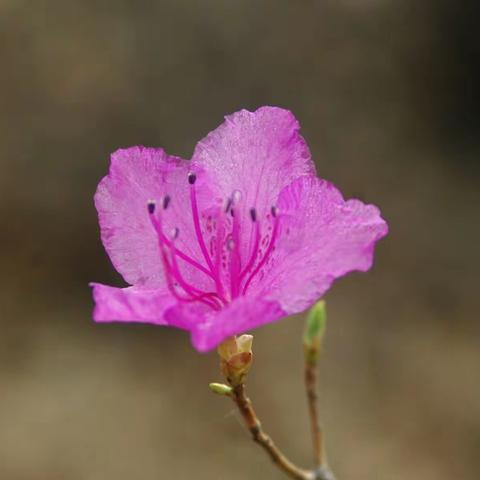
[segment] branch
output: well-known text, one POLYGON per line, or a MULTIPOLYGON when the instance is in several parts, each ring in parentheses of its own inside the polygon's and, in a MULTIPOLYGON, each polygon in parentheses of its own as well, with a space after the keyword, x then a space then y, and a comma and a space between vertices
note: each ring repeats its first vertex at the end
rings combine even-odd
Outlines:
POLYGON ((233 388, 232 397, 236 404, 254 441, 260 445, 267 453, 275 464, 288 475, 293 479, 302 480, 321 480, 323 477, 318 477, 316 472, 309 471, 299 468, 286 458, 274 443, 272 439, 263 430, 260 422, 252 406, 250 399, 246 396, 244 383, 233 388))
POLYGON ((318 405, 317 382, 317 368, 319 359, 321 354, 323 338, 325 334, 326 320, 326 310, 324 301, 319 301, 313 306, 308 315, 303 340, 304 348, 305 364, 304 377, 307 396, 311 427, 314 458, 316 468, 315 472, 317 480, 335 480, 334 475, 328 467, 325 450, 323 434, 320 423, 318 405))
POLYGON ((316 361, 309 355, 310 349, 306 347, 306 372, 307 390, 309 394, 311 418, 315 421, 314 438, 318 446, 318 461, 315 470, 305 470, 292 463, 277 447, 269 435, 265 433, 249 399, 246 395, 244 381, 252 363, 252 343, 253 337, 249 335, 243 335, 239 337, 231 337, 218 346, 218 350, 221 360, 221 369, 229 384, 210 383, 209 387, 216 394, 231 397, 237 406, 254 441, 261 446, 279 468, 291 478, 297 480, 335 480, 334 476, 323 461, 322 452, 321 432, 318 423, 318 414, 316 405, 315 374, 316 361))
POLYGON ((325 464, 325 453, 323 441, 323 434, 320 423, 318 409, 317 380, 317 373, 316 364, 312 363, 307 360, 305 364, 305 384, 306 388, 311 427, 314 456, 315 465, 318 469, 325 464))

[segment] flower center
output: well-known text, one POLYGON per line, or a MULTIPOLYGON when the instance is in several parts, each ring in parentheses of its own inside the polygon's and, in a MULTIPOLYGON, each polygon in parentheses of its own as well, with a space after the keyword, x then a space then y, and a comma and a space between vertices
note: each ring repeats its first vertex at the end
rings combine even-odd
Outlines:
POLYGON ((265 218, 260 219, 254 207, 250 208, 248 218, 241 218, 241 193, 237 190, 226 200, 224 208, 214 216, 203 217, 203 228, 198 208, 196 186, 196 174, 188 173, 190 200, 190 209, 197 244, 203 258, 199 261, 178 248, 176 241, 181 233, 177 226, 169 234, 165 232, 164 218, 172 199, 168 194, 164 196, 159 210, 155 201, 149 201, 147 205, 151 223, 156 232, 167 285, 172 295, 181 302, 199 302, 214 310, 219 310, 234 299, 246 294, 253 280, 260 275, 273 253, 278 234, 279 217, 277 208, 273 206, 265 218), (181 266, 203 273, 212 285, 211 289, 199 289, 183 276, 181 266), (242 234, 242 225, 245 229, 246 221, 251 228, 249 241, 242 234))

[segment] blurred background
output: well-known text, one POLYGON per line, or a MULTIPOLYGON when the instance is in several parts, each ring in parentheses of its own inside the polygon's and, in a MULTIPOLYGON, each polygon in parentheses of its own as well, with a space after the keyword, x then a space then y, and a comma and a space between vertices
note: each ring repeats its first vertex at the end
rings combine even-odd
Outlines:
MULTIPOLYGON (((189 158, 197 141, 221 122, 224 114, 268 104, 290 108, 299 119, 321 176, 334 182, 346 194, 379 205, 390 226, 390 235, 378 245, 375 268, 367 274, 354 274, 337 282, 328 295, 329 329, 321 371, 321 406, 328 439, 329 460, 340 480, 432 480, 440 478, 477 479, 480 467, 479 234, 479 159, 480 7, 474 0, 211 0, 117 1, 0 0, 0 266, 0 479, 10 480, 284 479, 249 437, 229 400, 211 395, 206 383, 221 379, 216 354, 198 355, 183 332, 143 325, 93 325, 89 280, 124 286, 101 246, 92 196, 99 180, 107 171, 110 151, 129 145, 163 146, 168 152, 189 158)), ((301 315, 259 329, 255 334, 255 362, 248 388, 267 430, 293 460, 305 466, 311 463, 309 428, 302 384, 301 315)))

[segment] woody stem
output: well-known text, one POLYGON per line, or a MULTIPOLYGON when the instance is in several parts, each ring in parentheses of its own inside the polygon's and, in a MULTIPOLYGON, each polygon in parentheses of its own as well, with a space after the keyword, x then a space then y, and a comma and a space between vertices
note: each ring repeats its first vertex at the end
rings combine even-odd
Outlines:
POLYGON ((246 396, 244 383, 233 387, 232 397, 237 406, 254 441, 260 445, 266 452, 274 463, 291 478, 299 480, 311 480, 322 479, 313 472, 302 469, 293 464, 277 447, 269 435, 265 433, 251 403, 250 399, 246 396))

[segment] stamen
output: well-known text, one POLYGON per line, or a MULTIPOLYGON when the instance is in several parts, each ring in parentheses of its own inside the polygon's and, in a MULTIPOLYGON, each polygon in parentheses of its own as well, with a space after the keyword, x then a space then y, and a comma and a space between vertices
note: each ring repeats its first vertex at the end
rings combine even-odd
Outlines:
POLYGON ((147 206, 149 214, 152 215, 155 211, 156 206, 156 202, 154 200, 150 200, 147 202, 147 206))
POLYGON ((190 185, 194 185, 196 181, 197 177, 195 173, 191 172, 189 172, 187 177, 190 185))
MULTIPOLYGON (((149 206, 149 212, 151 211, 150 219, 158 235, 158 242, 161 253, 162 260, 168 288, 172 294, 177 300, 185 302, 199 301, 216 310, 220 308, 219 304, 210 298, 212 294, 207 293, 199 290, 195 292, 191 286, 186 282, 181 275, 176 262, 175 248, 172 242, 168 241, 168 240, 163 233, 161 219, 152 214, 155 212, 149 206), (176 290, 173 282, 172 275, 186 293, 190 294, 191 298, 181 296, 176 290), (172 265, 168 260, 167 253, 165 247, 169 247, 172 261, 172 265)), ((178 227, 174 230, 178 236, 178 227)), ((147 205, 151 206, 152 202, 147 205)))
POLYGON ((259 248, 261 236, 260 227, 260 223, 256 221, 256 213, 255 209, 251 209, 250 212, 255 212, 255 221, 252 215, 252 219, 255 223, 255 235, 253 247, 250 257, 249 261, 240 275, 239 279, 240 283, 244 277, 253 266, 255 262, 258 255, 259 248))
POLYGON ((225 213, 228 213, 230 210, 233 204, 233 200, 232 198, 228 198, 225 209, 225 213))
MULTIPOLYGON (((231 294, 232 300, 238 296, 240 288, 240 284, 239 279, 241 268, 240 261, 241 263, 240 254, 240 235, 239 228, 240 230, 239 220, 236 214, 233 219, 233 223, 231 237, 228 241, 227 248, 231 251, 230 258, 230 272, 231 294)), ((234 209, 232 208, 231 212, 233 213, 234 209)))
MULTIPOLYGON (((203 255, 212 275, 214 271, 214 267, 206 246, 201 229, 197 202, 196 193, 194 185, 196 180, 196 175, 193 173, 188 173, 188 181, 191 185, 190 190, 190 194, 191 206, 193 217, 195 231, 199 245, 203 255)), ((215 278, 215 281, 218 282, 218 278, 215 278)))
POLYGON ((235 190, 232 195, 233 202, 236 204, 238 204, 240 201, 242 197, 242 195, 241 191, 237 190, 235 190))
POLYGON ((245 294, 250 284, 253 279, 265 264, 267 261, 273 250, 277 235, 278 231, 278 227, 279 221, 278 216, 278 210, 276 207, 272 207, 271 212, 274 218, 274 224, 271 238, 268 246, 262 258, 254 270, 250 275, 246 282, 242 292, 243 296, 245 294))
POLYGON ((179 295, 174 286, 172 279, 172 271, 167 255, 163 239, 164 237, 162 231, 161 224, 159 220, 153 214, 155 210, 155 202, 149 202, 148 206, 150 214, 150 219, 154 228, 158 235, 158 242, 161 254, 162 262, 164 267, 164 271, 168 288, 172 294, 177 300, 182 301, 186 301, 186 299, 179 295))
POLYGON ((170 204, 171 198, 168 194, 164 196, 162 204, 163 208, 163 210, 166 210, 170 204))
MULTIPOLYGON (((172 241, 170 250, 172 262, 172 272, 175 278, 183 290, 192 297, 192 301, 197 300, 210 306, 217 309, 221 306, 217 300, 218 295, 214 292, 205 292, 189 284, 183 277, 178 266, 176 259, 175 251, 172 241)), ((174 232, 178 232, 178 228, 176 228, 174 232)))
POLYGON ((215 256, 214 260, 215 264, 215 269, 213 273, 213 277, 217 279, 216 284, 217 292, 222 301, 226 303, 223 284, 221 278, 221 268, 223 252, 223 245, 225 234, 224 219, 223 215, 219 214, 217 218, 216 226, 215 249, 215 256))
MULTIPOLYGON (((161 237, 162 242, 168 247, 170 247, 171 243, 169 239, 164 235, 158 223, 158 221, 153 214, 154 214, 156 205, 155 201, 152 200, 147 203, 149 213, 151 217, 151 221, 159 237, 161 237)), ((185 261, 215 280, 214 274, 207 269, 202 265, 179 249, 175 247, 173 247, 175 250, 176 255, 177 255, 185 261)))

